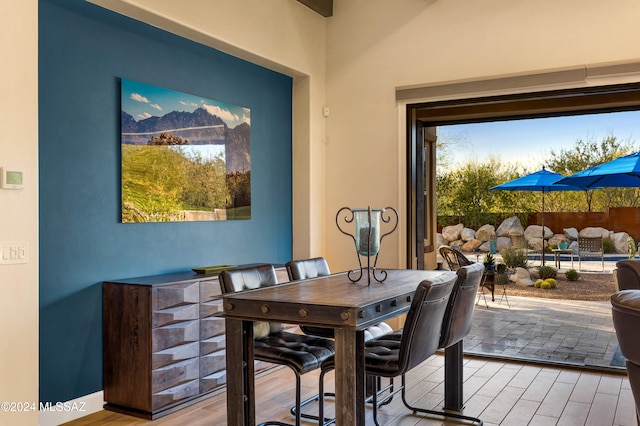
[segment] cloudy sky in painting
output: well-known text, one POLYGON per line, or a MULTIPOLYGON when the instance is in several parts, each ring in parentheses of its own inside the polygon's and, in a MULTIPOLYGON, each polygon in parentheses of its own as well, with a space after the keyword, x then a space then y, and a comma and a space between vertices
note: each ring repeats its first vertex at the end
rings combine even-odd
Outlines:
POLYGON ((198 108, 202 108, 224 120, 228 127, 233 128, 244 122, 250 124, 250 109, 206 98, 126 79, 122 79, 122 110, 131 115, 137 121, 154 116, 162 116, 173 111, 192 112, 198 108))

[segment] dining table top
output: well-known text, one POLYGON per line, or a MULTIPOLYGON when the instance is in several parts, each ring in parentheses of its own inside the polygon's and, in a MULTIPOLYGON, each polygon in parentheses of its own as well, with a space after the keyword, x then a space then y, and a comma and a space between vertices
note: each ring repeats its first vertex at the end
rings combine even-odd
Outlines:
POLYGON ((364 279, 353 284, 345 272, 300 281, 296 281, 223 295, 224 318, 264 321, 276 321, 303 324, 315 324, 340 328, 363 329, 376 322, 399 315, 410 307, 412 296, 420 282, 433 279, 444 274, 456 274, 450 271, 436 271, 393 269, 386 269, 387 279, 381 283, 373 281, 369 286, 364 279))

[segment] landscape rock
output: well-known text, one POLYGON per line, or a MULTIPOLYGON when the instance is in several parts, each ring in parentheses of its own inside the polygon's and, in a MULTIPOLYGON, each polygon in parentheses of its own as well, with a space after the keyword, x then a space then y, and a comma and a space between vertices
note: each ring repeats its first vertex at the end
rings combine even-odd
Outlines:
POLYGON ((475 239, 475 235, 476 233, 473 229, 464 227, 461 233, 461 234, 460 238, 464 241, 470 241, 474 239, 475 239))
POLYGON ((539 237, 535 237, 528 239, 527 242, 531 249, 535 250, 536 251, 541 251, 543 246, 543 242, 547 242, 546 241, 539 237))
POLYGON ((551 246, 557 245, 562 242, 568 242, 566 236, 563 234, 555 234, 548 240, 548 244, 551 246))
POLYGON ((511 238, 509 237, 498 237, 496 243, 496 248, 497 252, 510 248, 512 245, 511 238))
POLYGON ((478 249, 481 245, 483 243, 479 240, 475 239, 471 239, 463 244, 461 248, 463 251, 467 252, 471 252, 478 249))
POLYGON ((442 229, 442 234, 444 238, 451 242, 455 241, 459 239, 462 231, 464 229, 464 225, 460 223, 461 224, 446 226, 442 229))
POLYGON ((517 216, 513 216, 506 219, 501 223, 496 231, 497 237, 504 237, 514 235, 523 235, 524 229, 518 217, 517 216))
POLYGON ((575 241, 577 241, 578 237, 578 233, 579 235, 577 228, 573 227, 569 228, 564 228, 563 231, 565 236, 569 239, 575 241))
POLYGON ((601 236, 604 238, 610 237, 611 231, 601 227, 588 227, 581 230, 580 229, 579 236, 582 237, 592 238, 601 236))
MULTIPOLYGON (((538 225, 529 225, 524 232, 525 239, 530 242, 534 238, 543 238, 543 231, 542 226, 538 225)), ((547 239, 551 238, 554 235, 550 228, 546 226, 544 228, 544 238, 547 239)))
POLYGON ((448 246, 449 244, 449 240, 445 239, 441 233, 436 233, 436 247, 438 247, 438 248, 444 245, 448 246))
POLYGON ((485 224, 478 229, 475 234, 475 238, 483 242, 489 241, 492 234, 495 233, 495 228, 493 225, 485 224))
POLYGON ((629 253, 628 238, 629 234, 625 232, 618 232, 610 235, 610 238, 614 244, 614 248, 616 253, 629 253))
POLYGON ((509 279, 517 285, 530 287, 534 285, 534 281, 531 278, 530 274, 528 270, 524 268, 518 267, 513 275, 511 275, 509 279))

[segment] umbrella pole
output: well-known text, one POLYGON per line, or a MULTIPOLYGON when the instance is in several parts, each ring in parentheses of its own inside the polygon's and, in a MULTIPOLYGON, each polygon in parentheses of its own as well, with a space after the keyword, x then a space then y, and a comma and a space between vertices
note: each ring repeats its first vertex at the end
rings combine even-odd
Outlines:
POLYGON ((542 194, 542 211, 541 215, 542 233, 542 244, 541 257, 542 261, 541 262, 542 266, 545 266, 545 237, 544 222, 545 200, 545 192, 543 187, 542 194))

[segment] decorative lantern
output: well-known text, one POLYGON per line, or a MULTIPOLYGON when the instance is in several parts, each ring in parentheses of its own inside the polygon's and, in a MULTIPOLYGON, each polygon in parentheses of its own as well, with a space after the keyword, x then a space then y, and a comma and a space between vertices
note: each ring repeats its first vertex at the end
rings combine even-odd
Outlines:
POLYGON ((357 208, 353 209, 346 207, 341 208, 337 213, 336 218, 336 223, 339 230, 344 234, 349 236, 353 239, 360 267, 358 275, 356 270, 349 271, 348 276, 352 282, 358 282, 363 276, 363 270, 362 257, 366 257, 367 261, 366 267, 367 271, 368 285, 371 283, 371 275, 377 281, 381 283, 386 279, 387 275, 386 271, 382 270, 376 270, 376 266, 381 242, 384 237, 394 232, 398 224, 398 213, 394 208, 388 207, 383 209, 377 208, 373 209, 369 206, 368 208, 357 208), (395 223, 390 231, 381 235, 381 229, 382 223, 390 223, 393 217, 386 211, 391 211, 395 216, 395 223), (345 231, 340 225, 341 219, 346 225, 355 222, 355 227, 354 234, 345 231), (371 266, 370 259, 375 256, 373 266, 371 266), (340 215, 344 212, 343 216, 340 215))

